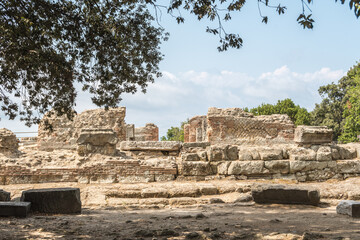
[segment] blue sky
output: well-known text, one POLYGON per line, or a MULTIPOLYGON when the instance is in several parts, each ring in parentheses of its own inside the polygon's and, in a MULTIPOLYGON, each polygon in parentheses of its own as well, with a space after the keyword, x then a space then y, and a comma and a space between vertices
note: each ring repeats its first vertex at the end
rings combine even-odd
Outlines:
MULTIPOLYGON (((291 98, 297 104, 310 110, 322 100, 317 92, 318 86, 338 81, 360 58, 360 22, 346 4, 342 5, 333 1, 317 1, 310 5, 315 21, 314 30, 305 30, 297 24, 296 19, 301 10, 301 1, 280 1, 288 7, 285 15, 278 16, 273 9, 263 9, 263 15, 269 15, 268 25, 262 24, 257 7, 257 1, 248 1, 240 12, 233 14, 232 20, 223 24, 227 31, 239 33, 245 42, 240 50, 231 49, 222 53, 217 52, 218 37, 205 32, 206 26, 216 26, 216 22, 198 21, 195 16, 182 12, 186 23, 178 25, 175 20, 163 12, 160 23, 170 34, 170 39, 160 47, 165 56, 159 67, 164 76, 148 87, 147 94, 124 95, 121 105, 127 107, 126 122, 141 126, 149 122, 157 124, 160 129, 160 136, 165 135, 167 129, 193 116, 206 114, 208 107, 255 107, 262 103, 275 103, 278 99, 291 98)), ((36 131, 37 127, 28 128, 18 121, 7 121, 3 116, 0 125, 15 131, 36 131)), ((79 112, 96 107, 91 105, 87 94, 80 94, 75 109, 79 112)), ((275 5, 279 2, 273 1, 275 5)))

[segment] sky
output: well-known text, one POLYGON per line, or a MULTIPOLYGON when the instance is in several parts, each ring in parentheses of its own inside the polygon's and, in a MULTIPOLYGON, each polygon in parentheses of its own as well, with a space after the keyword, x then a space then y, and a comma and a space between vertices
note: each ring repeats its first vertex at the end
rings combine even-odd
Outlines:
MULTIPOLYGON (((288 7, 285 15, 278 16, 273 9, 263 8, 262 14, 269 16, 268 24, 261 23, 256 1, 248 0, 240 12, 232 14, 232 20, 223 24, 228 32, 239 33, 244 42, 242 49, 232 49, 221 53, 217 51, 218 37, 205 32, 207 26, 216 27, 216 22, 198 21, 196 17, 184 11, 180 12, 185 19, 185 24, 177 24, 175 19, 163 12, 159 23, 170 35, 170 39, 161 45, 161 51, 164 55, 164 59, 159 66, 163 76, 148 86, 146 94, 140 93, 123 95, 123 100, 120 105, 126 107, 126 123, 131 123, 138 127, 143 126, 147 123, 155 123, 159 128, 160 136, 164 136, 171 126, 179 126, 182 121, 197 115, 206 115, 208 107, 229 107, 252 108, 264 103, 274 104, 279 100, 290 98, 297 104, 311 111, 321 99, 317 91, 319 87, 339 80, 354 65, 360 60, 360 19, 356 18, 346 3, 342 5, 333 1, 317 1, 310 5, 315 22, 313 30, 305 30, 295 21, 302 9, 300 0, 271 1, 276 5, 280 2, 288 7)), ((10 121, 1 115, 0 127, 5 127, 15 132, 37 132, 37 125, 29 128, 18 120, 10 121)), ((90 96, 85 93, 79 93, 76 108, 77 112, 95 108, 91 103, 90 96)))

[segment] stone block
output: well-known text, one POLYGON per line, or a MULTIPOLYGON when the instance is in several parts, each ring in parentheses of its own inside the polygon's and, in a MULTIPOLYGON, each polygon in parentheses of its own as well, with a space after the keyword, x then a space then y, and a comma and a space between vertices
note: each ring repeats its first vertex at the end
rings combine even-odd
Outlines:
POLYGON ((212 175, 213 173, 212 169, 209 163, 207 162, 200 161, 196 162, 192 162, 188 161, 190 162, 182 162, 181 165, 181 174, 185 176, 201 176, 212 175))
POLYGON ((226 152, 227 150, 227 146, 225 145, 211 145, 208 151, 208 155, 209 161, 218 161, 227 160, 226 152))
POLYGON ((5 217, 27 217, 28 214, 30 210, 31 203, 29 202, 0 202, 0 216, 5 217))
POLYGON ((226 154, 227 160, 238 160, 238 147, 236 146, 228 146, 226 149, 226 154))
POLYGON ((312 205, 317 206, 320 201, 320 194, 318 190, 314 189, 301 188, 292 186, 278 185, 263 184, 257 186, 252 189, 252 197, 256 203, 268 203, 291 204, 297 204, 312 205))
POLYGON ((350 145, 348 146, 344 145, 340 145, 338 148, 340 156, 340 159, 355 159, 357 156, 357 151, 354 147, 350 145))
POLYGON ((316 156, 316 160, 319 161, 331 161, 332 159, 332 149, 328 146, 321 146, 317 151, 316 156))
POLYGON ((217 170, 218 174, 223 175, 228 175, 228 167, 230 166, 231 162, 224 162, 220 163, 217 167, 217 170))
POLYGON ((277 173, 288 174, 290 171, 290 165, 289 161, 283 160, 275 160, 271 161, 265 161, 264 163, 265 168, 269 170, 270 173, 277 173))
MULTIPOLYGON (((253 157, 251 151, 243 149, 240 149, 238 153, 238 156, 239 160, 247 161, 252 160, 253 160, 253 157)), ((259 159, 254 159, 257 160, 261 160, 259 159)))
POLYGON ((228 175, 257 175, 261 174, 268 173, 268 170, 264 170, 264 161, 232 161, 229 167, 228 168, 228 175))
POLYGON ((305 126, 301 125, 296 128, 295 131, 294 141, 297 143, 302 144, 316 144, 331 143, 332 139, 333 131, 325 126, 305 126))
POLYGON ((283 159, 283 156, 282 149, 261 149, 259 152, 261 160, 265 160, 263 161, 270 160, 279 160, 283 159))
POLYGON ((79 137, 77 140, 77 144, 81 145, 86 144, 90 144, 96 146, 102 146, 106 144, 110 144, 114 145, 116 144, 118 140, 116 135, 114 131, 110 129, 82 129, 80 133, 79 137))
POLYGON ((155 124, 151 123, 148 123, 144 126, 146 127, 139 127, 134 129, 135 135, 134 140, 137 141, 158 141, 159 139, 159 130, 157 126, 155 124))
POLYGON ((195 148, 201 148, 205 149, 206 147, 210 146, 210 142, 184 142, 182 145, 182 146, 186 151, 186 149, 195 148))
POLYGON ((337 166, 337 165, 336 161, 290 161, 290 173, 303 172, 311 171, 316 170, 332 169, 335 170, 337 166))
POLYGON ((360 160, 348 160, 344 161, 337 161, 337 167, 338 173, 342 173, 342 174, 346 173, 347 174, 360 173, 360 160))
POLYGON ((315 161, 316 159, 316 153, 313 149, 309 148, 305 148, 299 147, 298 148, 294 148, 290 150, 289 151, 289 158, 290 160, 305 161, 315 161))
POLYGON ((8 156, 10 156, 13 154, 17 153, 18 149, 18 141, 16 135, 11 131, 5 128, 1 128, 0 131, 0 153, 2 153, 8 156))
POLYGON ((155 151, 179 151, 181 146, 181 142, 173 141, 124 141, 120 143, 120 149, 124 151, 148 151, 146 150, 155 151))
POLYGON ((1 189, 0 190, 0 201, 10 201, 10 193, 5 191, 1 189))
POLYGON ((359 201, 347 200, 343 200, 338 204, 336 208, 336 212, 339 214, 343 214, 348 215, 352 217, 355 217, 360 218, 360 203, 359 201))
POLYGON ((198 161, 200 160, 198 154, 196 153, 184 153, 181 155, 181 159, 184 161, 198 161))
POLYGON ((65 214, 74 213, 81 213, 80 188, 49 188, 47 189, 35 189, 24 191, 22 192, 21 201, 24 202, 31 202, 31 211, 43 213, 65 214))

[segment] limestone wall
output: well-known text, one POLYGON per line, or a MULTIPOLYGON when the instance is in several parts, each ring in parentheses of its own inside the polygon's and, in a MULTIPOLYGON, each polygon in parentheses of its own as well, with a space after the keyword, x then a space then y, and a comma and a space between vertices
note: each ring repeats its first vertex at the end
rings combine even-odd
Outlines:
POLYGON ((4 154, 5 155, 9 155, 17 154, 18 150, 18 140, 15 134, 11 131, 5 128, 1 128, 0 131, 0 153, 4 154))
POLYGON ((41 150, 46 150, 66 148, 76 149, 76 140, 80 136, 81 129, 110 129, 114 131, 120 141, 126 140, 126 125, 124 119, 125 119, 126 109, 125 107, 120 107, 107 110, 101 109, 88 110, 76 115, 71 122, 66 116, 58 116, 54 113, 50 113, 46 114, 39 125, 38 132, 38 148, 41 150), (53 131, 47 130, 46 128, 45 121, 47 121, 51 124, 53 131))

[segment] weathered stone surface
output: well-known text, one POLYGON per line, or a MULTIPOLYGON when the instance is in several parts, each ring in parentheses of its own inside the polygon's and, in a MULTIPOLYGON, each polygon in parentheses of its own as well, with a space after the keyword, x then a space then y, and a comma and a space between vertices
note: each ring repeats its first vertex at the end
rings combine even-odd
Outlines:
POLYGON ((218 174, 223 175, 228 175, 228 167, 230 166, 231 162, 224 162, 220 163, 217 167, 217 170, 218 174))
POLYGON ((343 214, 348 215, 354 217, 359 217, 360 219, 360 202, 358 201, 347 200, 343 200, 337 205, 336 210, 338 214, 343 214))
POLYGON ((301 125, 296 128, 295 131, 294 141, 301 144, 314 144, 331 143, 332 141, 332 136, 333 132, 332 129, 330 129, 324 126, 305 126, 301 125))
POLYGON ((205 142, 206 140, 207 126, 207 121, 206 116, 195 116, 190 119, 188 124, 185 124, 184 129, 184 141, 187 142, 205 142))
POLYGON ((320 170, 329 169, 336 170, 337 165, 336 161, 290 161, 290 173, 303 172, 305 172, 315 170, 320 170))
POLYGON ((265 149, 261 149, 259 152, 261 159, 262 160, 266 161, 267 160, 279 160, 283 159, 283 156, 282 149, 277 149, 267 148, 263 148, 265 149))
POLYGON ((82 129, 78 138, 77 141, 78 144, 89 144, 97 146, 102 146, 106 144, 110 144, 114 145, 116 144, 118 140, 116 135, 115 132, 110 129, 82 129))
POLYGON ((114 131, 110 129, 82 129, 79 137, 77 140, 78 147, 77 150, 79 155, 82 156, 92 153, 98 153, 106 155, 114 155, 116 152, 116 144, 118 139, 114 131))
POLYGON ((231 146, 227 146, 226 151, 226 156, 228 160, 238 160, 238 148, 237 146, 233 146, 229 145, 231 146))
POLYGON ((10 193, 5 191, 1 189, 0 190, 0 201, 10 201, 10 195, 11 195, 10 193))
POLYGON ((283 160, 275 160, 271 161, 265 161, 264 164, 265 168, 269 170, 270 173, 277 173, 288 174, 290 171, 290 165, 289 161, 283 160))
POLYGON ((251 140, 252 142, 271 141, 285 142, 290 141, 293 137, 294 126, 290 119, 287 115, 279 115, 277 114, 265 116, 254 116, 250 113, 245 112, 241 109, 235 108, 220 109, 216 108, 209 108, 207 116, 207 141, 214 143, 230 143, 228 144, 238 143, 251 140))
POLYGON ((316 153, 313 149, 309 148, 305 148, 299 147, 298 148, 294 148, 289 150, 289 158, 290 160, 307 161, 315 161, 316 159, 316 153))
MULTIPOLYGON (((251 151, 244 149, 240 149, 238 153, 238 156, 239 160, 247 161, 252 160, 253 160, 253 157, 251 151)), ((259 159, 254 159, 257 160, 261 160, 259 159)))
POLYGON ((252 189, 252 197, 256 203, 269 203, 292 204, 296 204, 313 205, 315 206, 319 204, 320 198, 320 194, 318 190, 313 189, 299 188, 291 186, 279 185, 275 185, 265 184, 263 185, 258 185, 252 189))
POLYGON ((209 161, 216 161, 227 160, 227 157, 226 152, 227 146, 225 145, 213 145, 209 147, 208 154, 209 161))
POLYGON ((10 155, 14 154, 18 152, 18 140, 15 134, 11 131, 5 128, 1 128, 0 131, 0 153, 2 153, 6 155, 10 155))
POLYGON ((181 143, 176 141, 122 141, 120 145, 120 149, 124 151, 148 150, 155 151, 179 151, 181 146, 181 143))
POLYGON ((206 147, 210 146, 210 142, 184 142, 182 145, 183 149, 186 150, 194 148, 201 148, 205 149, 206 147))
POLYGON ((212 169, 209 163, 207 162, 199 161, 201 162, 182 162, 181 165, 181 171, 182 175, 187 176, 201 176, 212 175, 213 173, 212 169))
POLYGON ((62 214, 77 213, 81 213, 80 188, 49 188, 47 189, 35 189, 24 191, 22 192, 21 201, 24 202, 31 202, 31 211, 43 213, 55 213, 62 214))
POLYGON ((144 126, 146 127, 141 127, 135 128, 135 141, 158 141, 159 139, 159 130, 157 126, 155 124, 151 123, 148 123, 144 126))
POLYGON ((30 210, 31 203, 29 202, 0 202, 0 216, 5 217, 27 217, 28 214, 30 210))
POLYGON ((228 168, 228 175, 254 175, 263 174, 269 171, 265 170, 264 172, 264 161, 232 161, 229 167, 228 168))
POLYGON ((68 148, 72 149, 76 148, 76 141, 79 137, 82 129, 112 129, 115 133, 119 141, 126 141, 126 125, 124 120, 126 111, 126 107, 121 107, 119 108, 112 108, 108 110, 100 109, 87 110, 79 114, 75 114, 72 121, 65 116, 58 116, 53 112, 46 113, 39 125, 38 136, 38 148, 41 150, 48 150, 68 148), (53 131, 47 130, 45 122, 51 123, 53 131))
POLYGON ((332 159, 332 148, 331 150, 330 146, 322 146, 318 148, 316 155, 316 160, 319 161, 331 161, 332 159))
POLYGON ((337 161, 337 172, 340 173, 345 173, 349 174, 356 173, 360 173, 360 161, 358 160, 348 160, 344 161, 337 161))
POLYGON ((184 161, 199 161, 200 159, 197 153, 184 153, 181 155, 181 159, 184 161))
POLYGON ((340 159, 355 159, 357 156, 357 149, 356 149, 351 145, 339 145, 338 148, 340 155, 340 159))

